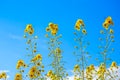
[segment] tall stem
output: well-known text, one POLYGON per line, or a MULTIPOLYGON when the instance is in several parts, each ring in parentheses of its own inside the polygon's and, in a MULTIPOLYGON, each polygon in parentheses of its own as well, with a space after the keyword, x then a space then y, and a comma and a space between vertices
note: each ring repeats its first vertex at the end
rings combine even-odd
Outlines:
POLYGON ((82 40, 80 40, 80 50, 82 58, 82 80, 84 80, 84 53, 82 47, 82 40))

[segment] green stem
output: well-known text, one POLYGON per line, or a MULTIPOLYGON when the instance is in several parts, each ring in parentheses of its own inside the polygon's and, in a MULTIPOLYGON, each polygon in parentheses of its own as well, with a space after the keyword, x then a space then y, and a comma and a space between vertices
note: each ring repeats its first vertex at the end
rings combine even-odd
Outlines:
MULTIPOLYGON (((109 36, 109 31, 107 29, 106 34, 106 43, 103 53, 104 64, 105 70, 107 66, 106 64, 107 62, 107 52, 106 52, 108 49, 111 43, 110 34, 109 36)), ((104 73, 103 80, 105 80, 106 77, 104 73)))
POLYGON ((82 80, 84 80, 84 53, 82 47, 82 40, 80 40, 80 48, 81 46, 80 51, 82 55, 82 80))

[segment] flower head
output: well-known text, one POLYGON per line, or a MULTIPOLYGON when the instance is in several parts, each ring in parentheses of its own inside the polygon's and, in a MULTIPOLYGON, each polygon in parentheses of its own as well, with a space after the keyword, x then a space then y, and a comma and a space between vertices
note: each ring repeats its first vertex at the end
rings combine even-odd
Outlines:
POLYGON ((27 24, 27 25, 24 31, 25 32, 31 35, 34 33, 34 28, 33 30, 32 24, 27 24))
POLYGON ((74 67, 74 72, 79 71, 80 71, 80 68, 78 64, 77 63, 74 67))
POLYGON ((82 29, 82 32, 84 35, 88 33, 87 32, 86 29, 82 29))
POLYGON ((50 30, 50 28, 48 27, 46 27, 46 32, 49 32, 50 30))
POLYGON ((104 21, 103 26, 107 31, 109 27, 109 24, 105 22, 104 21))
POLYGON ((20 67, 22 67, 26 68, 27 65, 25 64, 23 60, 18 60, 18 61, 16 65, 16 69, 20 69, 20 67))
POLYGON ((112 29, 110 29, 110 34, 113 34, 114 32, 114 30, 112 29))
POLYGON ((15 76, 14 80, 24 80, 22 78, 22 74, 18 73, 16 73, 15 76))
POLYGON ((7 74, 4 72, 3 71, 0 75, 0 79, 6 79, 7 78, 7 74))
POLYGON ((49 77, 53 75, 53 71, 51 69, 49 72, 48 70, 47 76, 49 77))
POLYGON ((95 68, 93 64, 91 65, 90 66, 90 70, 94 70, 95 68))
POLYGON ((41 54, 37 54, 36 56, 37 60, 42 60, 42 55, 41 54))
POLYGON ((84 28, 84 24, 83 20, 79 19, 78 19, 75 24, 75 29, 79 31, 82 25, 84 28))
POLYGON ((52 35, 56 35, 58 31, 58 25, 53 23, 49 23, 47 29, 46 27, 46 32, 51 32, 52 35))
POLYGON ((114 24, 111 17, 109 16, 108 16, 105 21, 107 23, 110 25, 112 24, 113 25, 114 24))
POLYGON ((61 49, 60 48, 56 48, 56 53, 60 54, 61 53, 61 49))
POLYGON ((118 68, 117 63, 113 61, 111 65, 111 68, 115 67, 113 68, 118 68))
POLYGON ((28 75, 29 73, 29 76, 31 79, 36 78, 36 72, 38 71, 36 66, 32 66, 30 69, 28 75))
POLYGON ((109 15, 105 20, 103 24, 103 26, 107 31, 109 27, 109 26, 114 24, 113 23, 113 22, 111 17, 109 15))

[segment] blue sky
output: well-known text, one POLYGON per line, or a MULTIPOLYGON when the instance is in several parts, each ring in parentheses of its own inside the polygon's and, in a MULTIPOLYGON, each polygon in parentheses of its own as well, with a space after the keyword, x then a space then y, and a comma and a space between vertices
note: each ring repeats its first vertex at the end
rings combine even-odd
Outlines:
MULTIPOLYGON (((40 52, 43 56, 43 62, 46 66, 48 62, 49 64, 49 60, 47 57, 48 52, 47 49, 47 44, 46 46, 47 39, 44 37, 45 33, 45 28, 48 24, 49 22, 53 22, 59 25, 59 31, 63 36, 61 40, 63 43, 61 46, 64 52, 63 54, 64 58, 64 60, 68 63, 64 66, 67 70, 71 70, 76 62, 75 63, 75 58, 72 53, 73 53, 74 49, 73 44, 74 46, 74 39, 73 41, 74 35, 73 36, 74 29, 74 25, 77 19, 79 18, 83 19, 84 23, 85 23, 88 34, 88 41, 90 41, 90 45, 88 48, 88 50, 93 57, 90 59, 89 63, 93 64, 98 65, 94 60, 97 55, 98 50, 97 47, 99 43, 98 39, 100 35, 99 32, 102 28, 102 24, 104 20, 107 16, 111 16, 113 18, 114 24, 115 24, 113 28, 115 31, 115 41, 116 41, 113 45, 115 49, 115 53, 111 54, 111 58, 117 62, 119 65, 120 63, 120 57, 119 59, 120 52, 119 48, 120 44, 120 34, 119 36, 120 30, 119 31, 120 25, 120 4, 119 6, 120 2, 119 0, 91 0, 18 0, 0 0, 0 70, 7 70, 10 72, 8 73, 10 76, 10 80, 13 80, 13 77, 16 71, 15 67, 16 65, 17 60, 22 58, 22 59, 26 60, 25 41, 22 37, 23 37, 23 32, 26 25, 27 24, 33 24, 33 26, 35 30, 35 34, 39 36, 39 40, 38 41, 39 45, 38 48, 40 52)), ((46 70, 48 70, 48 67, 46 67, 46 70)))

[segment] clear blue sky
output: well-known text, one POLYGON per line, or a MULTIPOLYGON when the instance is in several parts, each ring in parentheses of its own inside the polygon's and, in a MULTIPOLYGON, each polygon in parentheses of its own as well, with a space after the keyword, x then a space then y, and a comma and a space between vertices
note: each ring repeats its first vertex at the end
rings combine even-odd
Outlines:
MULTIPOLYGON (((74 25, 77 19, 80 18, 84 20, 88 34, 88 41, 90 41, 90 45, 88 49, 90 53, 93 57, 90 59, 89 63, 93 64, 98 65, 94 60, 95 57, 97 57, 97 53, 98 51, 97 47, 99 44, 98 37, 100 36, 99 32, 102 28, 102 24, 104 20, 107 16, 111 16, 113 19, 115 26, 114 24, 115 36, 115 41, 116 41, 113 46, 114 46, 115 50, 114 54, 111 54, 111 58, 117 62, 119 65, 120 63, 120 47, 120 34, 119 36, 120 30, 120 2, 119 0, 0 0, 0 70, 7 70, 9 71, 10 79, 8 80, 13 80, 14 74, 16 73, 16 69, 15 68, 17 60, 22 58, 22 59, 26 60, 25 41, 22 37, 23 37, 23 32, 26 25, 27 24, 33 24, 33 25, 35 29, 35 35, 36 33, 39 37, 39 41, 38 39, 39 46, 38 47, 40 52, 43 56, 43 58, 45 66, 49 63, 49 59, 47 57, 48 52, 47 50, 47 46, 46 44, 47 40, 44 36, 45 32, 45 28, 48 24, 49 22, 53 22, 58 24, 60 30, 59 31, 63 36, 61 40, 63 41, 62 48, 64 52, 63 54, 64 56, 64 60, 68 63, 64 66, 67 70, 71 70, 76 62, 74 57, 72 53, 73 53, 74 49, 73 45, 74 45, 73 35, 74 29, 74 25)), ((48 70, 48 67, 46 67, 46 70, 48 70)))

